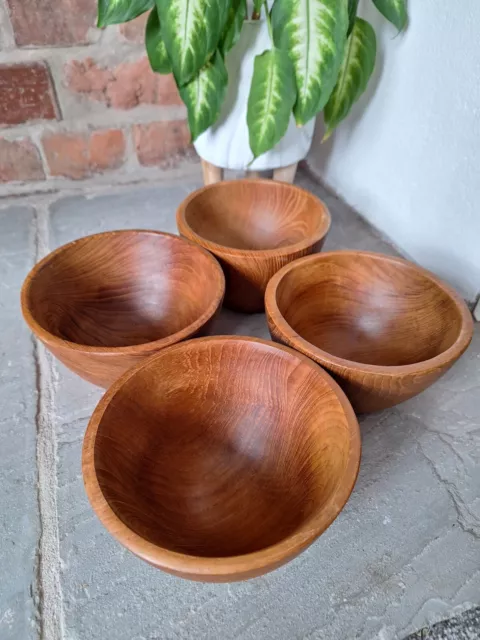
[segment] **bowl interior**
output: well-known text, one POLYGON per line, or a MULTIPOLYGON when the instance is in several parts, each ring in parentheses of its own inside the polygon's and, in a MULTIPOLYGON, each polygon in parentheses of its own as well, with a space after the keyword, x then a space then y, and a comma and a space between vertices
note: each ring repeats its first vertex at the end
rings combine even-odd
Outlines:
POLYGON ((454 299, 442 287, 411 263, 393 261, 385 256, 337 253, 320 255, 315 261, 299 263, 280 280, 276 294, 276 302, 281 313, 290 326, 305 340, 328 353, 358 363, 387 366, 397 366, 418 363, 437 356, 453 345, 459 335, 462 325, 462 317, 454 299))
POLYGON ((298 356, 269 345, 242 340, 219 339, 193 341, 164 351, 148 362, 119 388, 100 419, 94 445, 94 463, 96 476, 105 499, 124 524, 148 541, 168 550, 201 557, 229 557, 257 551, 279 542, 317 514, 345 479, 352 438, 343 406, 324 375, 298 356))
POLYGON ((325 207, 316 197, 309 193, 291 185, 271 181, 253 180, 235 180, 216 184, 201 190, 188 201, 184 211, 185 221, 195 233, 206 240, 230 248, 245 250, 270 250, 288 246, 320 236, 328 230, 329 216, 325 207))
POLYGON ((55 253, 35 272, 27 290, 26 303, 34 318, 42 328, 58 337, 81 345, 107 347, 138 345, 167 337, 185 328, 200 318, 221 294, 221 278, 219 266, 202 250, 176 237, 154 233, 133 231, 108 233, 87 237, 65 246, 55 253))

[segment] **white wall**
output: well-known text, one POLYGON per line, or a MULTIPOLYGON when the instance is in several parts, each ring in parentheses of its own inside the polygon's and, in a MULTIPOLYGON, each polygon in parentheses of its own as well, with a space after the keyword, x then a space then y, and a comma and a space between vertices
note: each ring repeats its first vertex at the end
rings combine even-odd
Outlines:
POLYGON ((377 32, 379 52, 376 73, 365 96, 356 105, 348 118, 327 143, 321 144, 322 129, 320 125, 309 158, 310 167, 342 197, 374 225, 392 239, 405 254, 438 274, 455 286, 468 300, 474 300, 480 289, 480 0, 464 0, 460 2, 430 0, 409 0, 410 25, 406 33, 395 37, 395 29, 385 22, 368 0, 364 0, 364 16, 372 22, 377 32))

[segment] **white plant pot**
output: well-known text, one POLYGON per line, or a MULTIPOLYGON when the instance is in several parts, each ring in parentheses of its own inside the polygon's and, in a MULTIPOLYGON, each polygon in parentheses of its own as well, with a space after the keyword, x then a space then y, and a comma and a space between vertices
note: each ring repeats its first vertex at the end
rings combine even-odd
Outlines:
POLYGON ((217 123, 198 137, 194 144, 196 151, 202 159, 218 167, 234 170, 244 170, 259 171, 280 168, 296 163, 305 158, 311 146, 315 124, 315 118, 302 127, 297 127, 292 114, 286 134, 274 148, 260 156, 250 166, 253 156, 249 144, 249 136, 246 117, 248 100, 253 72, 254 58, 272 46, 265 20, 249 21, 244 24, 239 41, 226 57, 226 63, 229 79, 227 94, 217 123))

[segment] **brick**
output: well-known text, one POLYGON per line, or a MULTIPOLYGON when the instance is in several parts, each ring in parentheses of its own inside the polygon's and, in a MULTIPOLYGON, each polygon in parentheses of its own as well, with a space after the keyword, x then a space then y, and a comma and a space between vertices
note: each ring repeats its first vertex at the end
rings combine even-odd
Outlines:
POLYGON ((11 141, 0 138, 0 182, 21 181, 35 181, 44 179, 45 177, 41 159, 38 151, 36 147, 29 138, 11 141))
POLYGON ((65 67, 65 84, 71 92, 80 94, 92 101, 103 102, 108 107, 126 110, 131 109, 141 104, 152 104, 169 106, 182 104, 172 75, 164 75, 156 74, 151 70, 148 59, 145 57, 134 62, 125 62, 109 68, 96 62, 91 58, 71 61, 65 67))
POLYGON ((44 119, 51 120, 57 118, 58 109, 47 65, 42 62, 0 66, 0 125, 14 125, 26 122, 30 120, 44 119))
POLYGON ((149 12, 143 14, 137 18, 124 24, 120 25, 120 32, 125 39, 131 42, 139 43, 143 43, 145 39, 145 35, 146 23, 148 18, 149 12))
POLYGON ((97 12, 96 0, 63 0, 59 2, 51 2, 51 0, 7 0, 16 43, 19 46, 59 46, 88 43, 88 30, 94 26, 97 12))
POLYGON ((142 124, 133 126, 133 132, 135 147, 138 159, 141 164, 145 166, 158 166, 167 167, 176 165, 178 160, 191 152, 190 137, 190 133, 186 121, 166 121, 147 124, 142 124))
POLYGON ((125 139, 122 130, 111 130, 104 132, 97 132, 93 133, 90 139, 90 165, 95 172, 100 171, 117 168, 123 164, 125 149, 125 139))
POLYGON ((125 139, 122 130, 108 130, 102 131, 79 133, 55 133, 45 135, 42 141, 49 169, 52 176, 62 176, 74 179, 82 179, 96 173, 117 168, 123 164, 125 152, 125 139))

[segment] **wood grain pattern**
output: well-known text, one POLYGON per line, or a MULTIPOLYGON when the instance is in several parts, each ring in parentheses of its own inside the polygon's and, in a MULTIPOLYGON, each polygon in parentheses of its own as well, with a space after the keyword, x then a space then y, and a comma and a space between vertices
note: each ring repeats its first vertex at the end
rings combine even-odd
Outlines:
POLYGON ((310 256, 284 268, 273 277, 266 291, 266 310, 270 331, 273 338, 306 354, 332 373, 345 391, 357 412, 368 412, 387 408, 418 394, 440 377, 461 355, 469 345, 473 330, 473 321, 467 306, 457 293, 429 272, 407 261, 380 254, 356 251, 339 251, 310 256))
POLYGON ((292 184, 294 181, 298 166, 298 162, 284 167, 280 167, 273 170, 273 179, 279 181, 287 182, 292 184))
POLYGON ((201 161, 202 167, 203 180, 205 185, 214 184, 223 180, 224 170, 220 167, 218 167, 204 160, 201 161))
POLYGON ((153 231, 129 230, 102 233, 82 238, 57 249, 34 267, 26 279, 22 291, 22 310, 26 321, 33 332, 65 365, 90 382, 106 388, 129 367, 166 346, 191 337, 205 334, 222 303, 224 288, 224 276, 218 263, 210 254, 194 244, 172 235, 153 231))
POLYGON ((83 472, 87 494, 97 515, 109 532, 131 551, 158 568, 183 577, 204 581, 229 581, 249 578, 276 568, 301 552, 329 526, 346 503, 355 483, 360 459, 360 438, 357 420, 347 399, 333 379, 309 359, 285 347, 259 339, 231 336, 196 339, 170 347, 127 373, 111 387, 99 403, 88 426, 83 447, 83 472))
POLYGON ((263 311, 265 289, 269 280, 276 271, 293 260, 321 249, 330 226, 330 215, 325 205, 311 193, 292 185, 268 180, 251 180, 247 179, 223 182, 208 186, 193 193, 181 204, 177 212, 177 224, 180 234, 208 249, 218 258, 224 270, 226 278, 225 306, 235 310, 250 313, 263 311))

